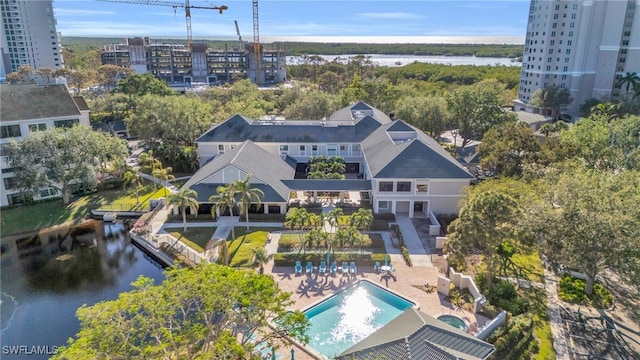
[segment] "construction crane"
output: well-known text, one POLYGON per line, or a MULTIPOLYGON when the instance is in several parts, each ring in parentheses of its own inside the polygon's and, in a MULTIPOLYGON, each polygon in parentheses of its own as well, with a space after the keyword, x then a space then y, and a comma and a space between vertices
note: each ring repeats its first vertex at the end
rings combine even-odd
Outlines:
POLYGON ((240 33, 239 26, 237 20, 234 20, 236 32, 237 33, 240 44, 241 46, 243 41, 240 33))
POLYGON ((188 48, 191 48, 192 39, 191 16, 191 9, 201 9, 218 10, 221 15, 225 9, 226 10, 229 8, 225 5, 219 6, 204 6, 190 5, 189 0, 184 0, 184 2, 171 1, 157 0, 99 0, 97 1, 110 2, 114 2, 136 4, 147 5, 166 6, 174 8, 174 12, 178 8, 183 8, 185 11, 187 30, 187 42, 188 48))
POLYGON ((253 0, 253 31, 254 41, 253 47, 255 68, 254 72, 255 76, 255 82, 257 85, 261 85, 261 53, 259 35, 259 28, 258 5, 258 0, 253 0))

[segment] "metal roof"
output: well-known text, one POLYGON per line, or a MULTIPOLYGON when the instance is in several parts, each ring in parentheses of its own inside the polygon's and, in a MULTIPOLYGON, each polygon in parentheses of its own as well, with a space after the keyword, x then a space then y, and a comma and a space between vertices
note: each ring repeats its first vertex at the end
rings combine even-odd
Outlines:
POLYGON ((299 190, 300 191, 367 191, 372 189, 370 180, 339 179, 295 179, 291 180, 281 180, 291 191, 299 190))
MULTIPOLYGON (((209 198, 213 195, 217 195, 217 188, 220 186, 225 186, 228 184, 216 183, 200 183, 189 186, 189 188, 197 192, 197 201, 200 203, 210 203, 209 198)), ((281 203, 287 201, 272 187, 266 184, 256 184, 252 183, 251 187, 261 190, 264 194, 260 199, 262 203, 281 203)), ((240 195, 238 195, 237 200, 240 201, 240 195)))
POLYGON ((362 360, 389 359, 402 359, 411 360, 433 359, 438 360, 467 359, 472 360, 485 359, 496 350, 492 345, 417 310, 410 308, 399 316, 380 329, 342 353, 336 359, 348 359, 357 358, 362 360))

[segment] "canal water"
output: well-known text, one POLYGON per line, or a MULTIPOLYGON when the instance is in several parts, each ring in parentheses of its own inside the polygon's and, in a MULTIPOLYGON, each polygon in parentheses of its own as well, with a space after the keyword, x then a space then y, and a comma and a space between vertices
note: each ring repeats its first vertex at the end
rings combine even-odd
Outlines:
POLYGON ((111 224, 90 220, 78 227, 58 229, 54 231, 2 239, 1 272, 1 312, 0 359, 11 359, 16 358, 47 359, 57 347, 63 345, 79 331, 80 325, 75 315, 76 310, 84 304, 91 305, 99 301, 116 299, 118 294, 132 289, 131 283, 140 275, 152 278, 158 283, 165 279, 160 265, 130 242, 126 228, 122 223, 111 224))

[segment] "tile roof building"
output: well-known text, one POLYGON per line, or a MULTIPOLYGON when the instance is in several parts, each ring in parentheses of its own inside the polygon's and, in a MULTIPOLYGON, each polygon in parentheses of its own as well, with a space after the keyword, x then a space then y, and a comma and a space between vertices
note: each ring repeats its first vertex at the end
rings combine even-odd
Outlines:
MULTIPOLYGON (((184 186, 197 190, 199 201, 206 203, 218 185, 229 183, 251 174, 253 186, 264 191, 263 208, 253 210, 258 212, 285 213, 292 191, 321 192, 357 193, 369 201, 374 213, 406 214, 410 217, 457 213, 459 200, 473 176, 433 139, 418 129, 400 120, 392 120, 384 113, 362 102, 358 102, 337 111, 323 120, 254 120, 240 115, 236 115, 210 129, 196 140, 201 168, 184 186), (310 158, 316 156, 341 156, 346 162, 346 180, 311 180, 299 177, 310 158)), ((210 208, 204 206, 201 211, 206 213, 210 208)))
MULTIPOLYGON (((16 188, 15 175, 6 160, 5 153, 5 148, 11 140, 20 141, 28 137, 30 133, 49 130, 58 127, 70 127, 75 124, 81 124, 89 126, 89 110, 82 98, 78 97, 71 97, 65 85, 56 85, 42 86, 34 84, 18 85, 1 84, 0 89, 0 165, 2 171, 2 178, 0 202, 0 207, 14 204, 19 194, 16 188)), ((34 200, 60 196, 54 188, 40 189, 34 200)))

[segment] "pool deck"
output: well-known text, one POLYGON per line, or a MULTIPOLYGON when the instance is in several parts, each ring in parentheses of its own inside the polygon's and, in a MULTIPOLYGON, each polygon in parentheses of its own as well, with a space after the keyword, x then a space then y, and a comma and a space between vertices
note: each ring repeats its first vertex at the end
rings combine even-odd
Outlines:
MULTIPOLYGON (((346 287, 361 279, 366 279, 391 290, 413 301, 418 302, 421 311, 434 317, 444 314, 450 314, 464 319, 469 326, 468 332, 472 334, 490 320, 482 316, 453 306, 448 302, 444 300, 445 296, 435 291, 428 293, 413 286, 430 285, 437 285, 438 268, 431 266, 419 266, 407 267, 401 257, 392 257, 393 266, 396 270, 393 276, 384 277, 375 273, 372 267, 364 268, 358 267, 356 276, 338 273, 337 275, 322 275, 315 272, 310 276, 304 275, 296 275, 293 267, 274 267, 272 260, 265 266, 265 274, 272 274, 281 290, 292 293, 292 300, 296 301, 289 309, 294 310, 301 310, 346 287)), ((274 232, 271 236, 271 241, 267 246, 267 250, 270 254, 276 252, 279 234, 274 232)), ((299 348, 293 347, 295 351, 295 359, 315 359, 299 348)), ((280 350, 281 359, 291 359, 290 351, 291 347, 287 347, 280 350)))

